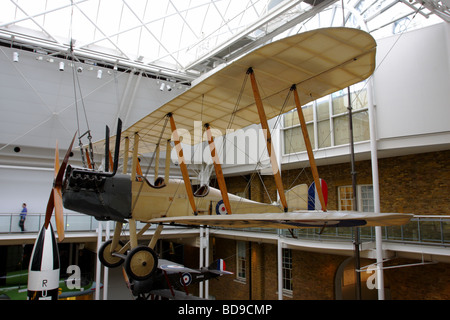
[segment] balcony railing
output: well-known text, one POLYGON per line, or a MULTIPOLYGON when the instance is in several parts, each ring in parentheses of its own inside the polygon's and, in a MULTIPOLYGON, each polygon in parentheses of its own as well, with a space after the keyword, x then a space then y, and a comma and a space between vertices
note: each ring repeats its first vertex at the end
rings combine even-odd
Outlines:
MULTIPOLYGON (((415 215, 408 223, 402 226, 390 227, 382 227, 383 241, 408 243, 435 244, 442 246, 450 246, 450 215, 415 215)), ((354 237, 355 228, 344 228, 328 227, 323 229, 321 228, 308 228, 288 230, 282 230, 282 234, 288 237, 293 236, 299 239, 324 241, 329 240, 334 240, 351 241, 354 237)), ((375 227, 360 227, 360 238, 361 242, 368 242, 375 241, 375 227)), ((276 234, 277 229, 249 228, 244 231, 249 231, 276 234)), ((234 229, 237 230, 244 230, 242 229, 234 229)))
MULTIPOLYGON (((437 244, 438 245, 450 246, 450 215, 415 215, 408 224, 396 227, 382 227, 383 233, 383 241, 388 241, 410 243, 437 244)), ((299 239, 320 240, 346 240, 353 239, 354 228, 338 228, 328 227, 323 230, 319 228, 293 229, 293 235, 299 239)), ((88 232, 95 231, 98 227, 98 221, 93 217, 77 213, 66 213, 64 215, 66 232, 88 232)), ((19 213, 11 214, 4 213, 0 215, 0 234, 17 233, 21 232, 19 225, 19 213)), ((25 232, 31 233, 35 233, 39 231, 45 219, 45 214, 38 214, 28 213, 25 225, 25 232)), ((360 227, 360 240, 364 242, 369 241, 375 241, 375 229, 372 227, 360 227)), ((268 233, 277 233, 277 229, 252 228, 244 230, 248 231, 268 233)), ((138 223, 137 228, 139 229, 144 226, 144 223, 138 223)), ((114 223, 110 223, 111 230, 114 230, 114 223)), ((290 236, 289 231, 285 230, 283 232, 290 236)), ((52 225, 56 225, 52 216, 52 225)))
MULTIPOLYGON (((88 232, 95 231, 98 227, 98 222, 94 217, 76 213, 65 213, 64 218, 65 232, 88 232)), ((0 234, 11 233, 18 233, 22 232, 19 225, 20 217, 18 213, 14 214, 0 213, 0 234)), ((31 233, 35 233, 39 232, 41 227, 45 220, 45 213, 38 214, 34 213, 28 213, 26 218, 24 232, 31 233)), ((55 220, 53 215, 50 221, 55 229, 55 220)), ((138 222, 137 226, 138 230, 146 224, 138 222)), ((115 224, 111 222, 110 226, 113 231, 115 224)))

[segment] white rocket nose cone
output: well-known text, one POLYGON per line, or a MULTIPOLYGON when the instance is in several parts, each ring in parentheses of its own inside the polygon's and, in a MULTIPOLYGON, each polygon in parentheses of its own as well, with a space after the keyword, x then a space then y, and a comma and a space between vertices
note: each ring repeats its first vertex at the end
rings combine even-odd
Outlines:
POLYGON ((59 253, 56 240, 52 226, 49 223, 49 227, 47 230, 43 225, 36 241, 32 253, 30 261, 28 279, 28 299, 58 299, 58 292, 60 269, 59 253))

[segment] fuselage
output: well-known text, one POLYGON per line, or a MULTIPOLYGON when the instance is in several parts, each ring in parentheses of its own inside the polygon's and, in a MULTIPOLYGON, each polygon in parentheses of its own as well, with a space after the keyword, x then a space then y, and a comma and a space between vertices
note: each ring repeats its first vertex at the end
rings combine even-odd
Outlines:
MULTIPOLYGON (((131 181, 130 175, 119 174, 111 175, 90 170, 73 168, 68 166, 63 187, 63 203, 65 208, 93 216, 99 220, 105 220, 124 221, 130 218, 144 222, 155 218, 193 215, 193 210, 189 203, 184 181, 179 179, 171 179, 166 183, 160 178, 153 184, 141 176, 134 181, 131 181)), ((220 190, 207 186, 194 187, 193 191, 198 215, 206 215, 227 214, 223 204, 220 190)), ((232 213, 250 213, 283 212, 278 204, 269 204, 252 201, 232 194, 228 194, 232 213)))

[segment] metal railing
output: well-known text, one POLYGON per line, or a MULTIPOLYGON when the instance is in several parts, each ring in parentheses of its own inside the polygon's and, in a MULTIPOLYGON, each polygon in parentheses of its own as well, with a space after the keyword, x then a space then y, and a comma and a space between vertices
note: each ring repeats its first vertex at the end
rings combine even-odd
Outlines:
MULTIPOLYGON (((434 244, 444 246, 450 246, 450 215, 415 215, 410 222, 402 226, 390 227, 382 227, 383 233, 383 241, 388 241, 408 243, 434 244)), ((318 228, 293 229, 293 235, 299 239, 320 240, 341 240, 346 241, 353 239, 354 228, 338 228, 328 227, 323 230, 318 228)), ((98 221, 93 217, 77 213, 65 213, 64 215, 66 232, 90 232, 95 231, 98 227, 98 221)), ((0 234, 17 233, 21 232, 19 224, 19 213, 10 214, 4 213, 0 214, 0 234)), ((25 225, 25 232, 31 232, 35 233, 39 231, 45 219, 45 213, 38 214, 28 213, 25 225)), ((375 231, 374 227, 360 227, 360 241, 375 241, 375 231)), ((277 229, 251 228, 238 230, 276 234, 277 229)), ((291 235, 288 230, 283 230, 287 237, 291 235)), ((138 223, 137 228, 143 227, 145 223, 138 223)), ((52 223, 55 227, 54 217, 52 217, 52 223)), ((114 227, 114 223, 111 223, 111 231, 114 227)))
MULTIPOLYGON (((450 215, 416 215, 406 224, 401 226, 389 227, 382 227, 383 241, 407 243, 425 244, 445 246, 450 246, 450 215)), ((324 241, 328 240, 339 241, 352 241, 354 237, 354 228, 344 228, 328 227, 323 229, 321 228, 308 228, 288 230, 282 229, 282 235, 289 237, 292 236, 299 239, 324 241)), ((375 241, 375 227, 360 227, 360 242, 370 242, 375 241)), ((259 232, 264 233, 277 234, 277 229, 251 228, 247 228, 245 231, 259 232)), ((242 229, 233 229, 236 230, 244 230, 242 229)))
MULTIPOLYGON (((95 232, 98 227, 98 222, 94 217, 78 213, 65 213, 64 218, 65 232, 95 232)), ((0 213, 0 234, 17 233, 22 232, 19 224, 20 218, 19 213, 10 214, 6 213, 0 213)), ((45 220, 45 213, 28 213, 26 218, 24 232, 31 233, 35 233, 39 232, 45 220)), ((137 224, 137 228, 141 228, 146 224, 138 222, 137 224)), ((51 222, 55 229, 55 219, 52 215, 51 222)), ((115 223, 110 223, 111 230, 114 230, 115 223)))

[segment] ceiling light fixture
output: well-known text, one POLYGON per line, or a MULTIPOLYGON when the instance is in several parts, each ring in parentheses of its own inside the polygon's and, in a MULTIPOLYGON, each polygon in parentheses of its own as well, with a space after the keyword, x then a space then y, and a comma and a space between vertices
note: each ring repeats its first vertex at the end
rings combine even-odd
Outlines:
POLYGON ((13 60, 14 62, 18 62, 19 60, 19 53, 17 52, 13 52, 13 60))

